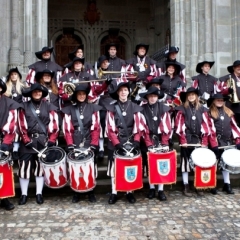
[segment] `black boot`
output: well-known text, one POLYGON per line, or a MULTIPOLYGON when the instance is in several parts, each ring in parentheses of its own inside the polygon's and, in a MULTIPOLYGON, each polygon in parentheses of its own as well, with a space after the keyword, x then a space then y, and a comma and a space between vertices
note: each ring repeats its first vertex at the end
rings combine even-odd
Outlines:
POLYGON ((192 194, 189 188, 189 185, 188 184, 184 184, 183 192, 183 196, 184 195, 188 197, 192 197, 192 194))
POLYGON ((15 208, 13 204, 10 202, 9 202, 8 198, 4 198, 6 199, 1 199, 1 207, 5 208, 5 210, 9 210, 7 211, 12 210, 15 208))
POLYGON ((43 204, 44 201, 43 198, 42 194, 37 194, 36 197, 36 202, 39 204, 43 204))
POLYGON ((19 200, 19 205, 25 205, 27 201, 27 196, 26 195, 22 195, 19 200))
POLYGON ((202 190, 196 189, 195 188, 195 193, 196 191, 197 195, 201 197, 205 195, 204 194, 202 190))
POLYGON ((89 201, 93 203, 94 202, 96 202, 96 198, 94 192, 92 191, 91 190, 88 194, 89 201))
POLYGON ((155 198, 155 189, 150 189, 148 195, 147 193, 147 198, 151 199, 155 198))
POLYGON ((134 204, 136 201, 135 197, 134 197, 133 193, 127 193, 126 197, 129 202, 129 203, 134 204))
POLYGON ((210 193, 214 195, 217 195, 218 193, 217 189, 216 188, 212 188, 211 190, 210 188, 210 193))
POLYGON ((109 204, 115 204, 117 201, 117 195, 115 194, 111 194, 108 201, 109 204))
POLYGON ((230 184, 226 183, 225 182, 222 190, 223 191, 224 191, 228 194, 234 194, 233 190, 232 189, 230 184))
POLYGON ((158 191, 158 199, 161 201, 166 201, 167 199, 166 194, 165 196, 164 191, 158 191))
POLYGON ((102 151, 99 151, 98 156, 98 158, 101 162, 104 158, 104 151, 100 150, 102 151))
POLYGON ((72 200, 72 203, 76 203, 80 201, 80 194, 78 193, 74 193, 72 200))

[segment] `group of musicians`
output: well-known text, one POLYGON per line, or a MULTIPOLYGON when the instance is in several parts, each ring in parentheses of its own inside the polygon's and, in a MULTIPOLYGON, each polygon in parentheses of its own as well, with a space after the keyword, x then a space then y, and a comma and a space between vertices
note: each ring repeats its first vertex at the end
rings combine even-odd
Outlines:
MULTIPOLYGON (((12 152, 12 160, 18 161, 19 167, 18 173, 21 190, 19 205, 23 205, 27 203, 30 175, 34 174, 36 181, 36 202, 41 205, 44 201, 42 191, 44 185, 43 170, 38 158, 38 152, 44 148, 56 146, 60 129, 62 129, 66 142, 66 151, 71 151, 75 148, 82 148, 91 149, 98 158, 104 158, 104 139, 107 139, 108 159, 108 166, 107 175, 111 177, 112 192, 107 203, 115 204, 117 200, 116 182, 114 168, 114 150, 123 151, 133 149, 140 151, 142 156, 144 172, 148 173, 147 153, 160 145, 166 150, 173 147, 172 137, 174 130, 178 137, 181 145, 180 167, 183 181, 183 194, 188 197, 192 196, 188 181, 188 173, 192 170, 189 164, 189 159, 194 148, 188 145, 199 144, 203 147, 209 147, 215 154, 218 160, 222 154, 218 147, 233 144, 240 150, 240 101, 235 99, 240 99, 240 60, 235 61, 232 66, 227 67, 230 74, 218 79, 208 73, 215 62, 204 61, 197 64, 196 71, 200 74, 193 77, 192 86, 186 89, 185 66, 176 60, 179 48, 172 45, 165 53, 166 61, 159 63, 147 56, 149 45, 141 43, 135 46, 134 57, 126 61, 117 57, 117 45, 112 43, 107 46, 106 54, 101 56, 94 67, 85 60, 83 46, 78 46, 73 52, 69 53, 69 63, 62 67, 50 60, 54 48, 46 47, 35 53, 39 61, 29 66, 29 72, 24 82, 17 67, 10 69, 6 81, 0 80, 0 107, 1 150, 2 158, 6 152, 12 152)), ((224 191, 229 194, 234 194, 230 184, 229 172, 223 170, 224 191)), ((3 198, 0 205, 7 210, 11 210, 15 207, 7 198, 3 198)), ((167 200, 162 184, 158 184, 158 200, 163 201, 167 200)), ((155 185, 151 184, 147 196, 150 200, 156 196, 155 185)), ((136 203, 133 191, 127 191, 126 196, 129 203, 136 203)), ((96 202, 93 190, 88 192, 89 202, 96 202)), ((81 195, 75 191, 72 202, 78 202, 81 195)), ((213 188, 210 193, 217 194, 217 189, 213 188)), ((197 194, 202 195, 202 191, 196 189, 197 194)))

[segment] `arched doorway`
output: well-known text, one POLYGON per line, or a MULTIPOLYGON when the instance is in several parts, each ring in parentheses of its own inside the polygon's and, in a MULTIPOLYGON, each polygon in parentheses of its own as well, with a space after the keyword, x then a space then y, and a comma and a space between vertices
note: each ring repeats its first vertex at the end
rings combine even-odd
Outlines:
POLYGON ((100 49, 101 55, 105 55, 107 52, 107 45, 110 43, 115 43, 117 46, 117 56, 120 58, 125 59, 126 42, 124 38, 120 36, 115 36, 107 35, 109 36, 105 36, 101 41, 101 44, 100 49))
POLYGON ((61 34, 57 39, 55 44, 56 56, 56 62, 61 66, 63 66, 70 61, 68 57, 68 53, 72 51, 78 46, 82 44, 82 40, 77 35, 73 34, 61 34))

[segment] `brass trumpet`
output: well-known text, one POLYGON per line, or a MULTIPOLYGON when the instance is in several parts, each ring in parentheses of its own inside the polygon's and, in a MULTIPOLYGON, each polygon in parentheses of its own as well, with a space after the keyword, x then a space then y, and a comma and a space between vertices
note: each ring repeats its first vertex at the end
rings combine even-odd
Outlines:
POLYGON ((120 73, 118 74, 127 73, 132 74, 137 77, 138 73, 137 71, 132 72, 130 71, 103 71, 100 67, 98 70, 98 77, 101 78, 102 78, 103 75, 110 74, 116 74, 120 73))
POLYGON ((232 79, 231 75, 229 75, 229 79, 227 81, 227 86, 228 88, 232 88, 233 89, 233 93, 231 95, 230 93, 230 98, 229 100, 233 103, 239 103, 240 101, 240 100, 237 95, 236 85, 234 79, 232 79))

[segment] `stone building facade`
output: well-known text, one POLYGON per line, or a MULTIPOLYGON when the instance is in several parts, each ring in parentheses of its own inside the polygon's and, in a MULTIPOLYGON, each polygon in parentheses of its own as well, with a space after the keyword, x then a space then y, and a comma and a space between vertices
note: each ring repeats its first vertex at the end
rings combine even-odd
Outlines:
POLYGON ((119 1, 115 0, 84 0, 80 1, 74 0, 1 0, 0 19, 1 36, 0 41, 0 76, 5 75, 9 68, 18 66, 23 73, 27 73, 27 66, 37 60, 34 53, 46 45, 53 46, 55 50, 53 58, 58 62, 68 61, 60 55, 66 56, 67 52, 79 43, 84 44, 86 61, 93 63, 104 51, 104 47, 108 42, 113 40, 119 42, 121 56, 127 59, 131 57, 136 44, 141 42, 150 43, 149 56, 168 44, 179 46, 180 50, 178 60, 187 66, 187 77, 195 75, 195 67, 198 61, 205 60, 215 60, 215 65, 211 72, 217 77, 227 74, 226 67, 239 58, 240 46, 240 17, 238 13, 240 9, 240 1, 234 0, 134 0, 130 1, 126 0, 119 1), (95 14, 90 13, 89 4, 95 4, 95 14))

